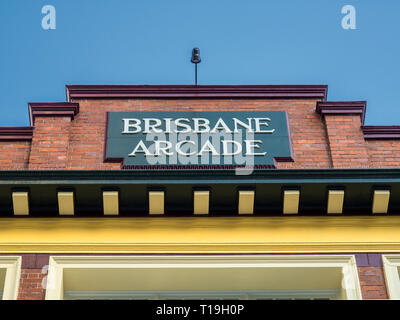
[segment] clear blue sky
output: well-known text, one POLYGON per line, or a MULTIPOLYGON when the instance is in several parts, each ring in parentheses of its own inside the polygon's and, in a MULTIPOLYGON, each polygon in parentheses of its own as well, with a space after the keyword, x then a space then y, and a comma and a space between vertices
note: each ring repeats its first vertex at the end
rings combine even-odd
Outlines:
POLYGON ((229 0, 45 0, 0 0, 0 7, 0 125, 28 125, 27 102, 65 101, 65 84, 193 84, 194 69, 190 61, 191 48, 200 46, 202 62, 199 66, 199 84, 329 84, 328 100, 368 100, 366 124, 381 125, 400 124, 400 110, 399 106, 400 76, 400 1, 396 0, 303 0, 229 0), (341 8, 348 3, 356 7, 357 30, 344 30, 341 25, 341 8), (42 30, 42 6, 49 5, 56 7, 56 30, 42 30))

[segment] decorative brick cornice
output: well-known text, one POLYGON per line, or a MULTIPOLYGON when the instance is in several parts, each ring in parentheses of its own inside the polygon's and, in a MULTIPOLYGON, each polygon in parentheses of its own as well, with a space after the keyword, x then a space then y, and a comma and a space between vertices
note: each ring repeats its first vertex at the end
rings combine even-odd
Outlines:
POLYGON ((72 118, 70 119, 74 119, 74 116, 79 113, 79 103, 63 102, 47 102, 43 103, 28 103, 29 109, 30 122, 33 126, 35 117, 40 116, 52 116, 50 117, 58 116, 65 117, 67 116, 72 118))
POLYGON ((364 136, 365 139, 400 139, 400 126, 362 126, 362 129, 364 136))
POLYGON ((152 99, 165 98, 179 99, 184 98, 273 98, 278 99, 309 98, 326 100, 328 85, 202 85, 198 86, 190 85, 67 85, 66 88, 67 101, 71 101, 71 99, 104 99, 111 98, 118 99, 141 98, 154 98, 152 99))
POLYGON ((0 127, 0 141, 8 140, 9 141, 15 141, 32 140, 33 132, 33 127, 0 127))
POLYGON ((355 115, 360 115, 362 124, 364 123, 366 110, 366 101, 319 101, 317 103, 316 112, 322 116, 332 114, 342 115, 344 114, 355 115))

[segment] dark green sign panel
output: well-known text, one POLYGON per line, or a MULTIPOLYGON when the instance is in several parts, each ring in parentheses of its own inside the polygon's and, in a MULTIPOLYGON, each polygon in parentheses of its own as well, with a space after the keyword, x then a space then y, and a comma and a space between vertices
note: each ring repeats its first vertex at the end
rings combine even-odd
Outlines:
POLYGON ((151 168, 175 169, 180 168, 188 169, 209 168, 229 169, 234 167, 273 168, 276 160, 283 161, 293 161, 287 113, 283 111, 251 111, 247 112, 111 112, 107 114, 107 129, 105 161, 122 161, 124 168, 138 169, 151 168))

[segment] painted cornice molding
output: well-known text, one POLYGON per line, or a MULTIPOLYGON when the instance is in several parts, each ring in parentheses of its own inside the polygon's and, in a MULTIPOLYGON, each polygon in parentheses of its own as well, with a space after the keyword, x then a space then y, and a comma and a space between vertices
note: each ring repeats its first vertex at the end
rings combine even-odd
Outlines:
POLYGON ((33 126, 35 117, 40 116, 50 116, 52 117, 57 116, 66 117, 71 117, 71 119, 75 119, 73 117, 79 113, 79 103, 63 102, 41 102, 37 103, 28 103, 29 111, 30 122, 33 126))
POLYGON ((362 124, 364 123, 366 110, 366 101, 319 101, 317 103, 316 112, 322 116, 327 115, 341 115, 345 114, 352 115, 360 115, 362 124))
POLYGON ((168 219, 150 218, 127 218, 122 219, 92 218, 71 219, 67 218, 3 218, 0 227, 0 248, 2 253, 12 253, 79 254, 83 253, 112 254, 212 254, 260 254, 283 253, 328 253, 381 252, 400 253, 400 216, 386 217, 354 217, 292 217, 288 220, 277 217, 239 217, 235 219, 223 217, 217 218, 205 217, 201 219, 194 217, 168 219), (237 230, 239 224, 244 231, 237 230))
POLYGON ((0 141, 5 141, 3 140, 10 141, 17 141, 32 140, 33 132, 33 127, 0 127, 0 141))
POLYGON ((104 99, 111 98, 118 99, 141 98, 154 98, 152 99, 167 98, 179 99, 186 98, 269 98, 282 99, 305 98, 319 99, 326 100, 328 85, 201 85, 197 86, 191 85, 66 85, 67 102, 73 99, 104 99))
POLYGON ((364 136, 365 139, 400 139, 400 126, 362 126, 362 129, 364 136))

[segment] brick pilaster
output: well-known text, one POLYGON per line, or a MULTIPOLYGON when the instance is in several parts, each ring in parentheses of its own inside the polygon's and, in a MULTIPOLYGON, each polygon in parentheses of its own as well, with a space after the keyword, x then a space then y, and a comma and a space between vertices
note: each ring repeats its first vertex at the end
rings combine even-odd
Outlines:
POLYGON ((363 299, 367 300, 372 299, 388 299, 388 296, 386 284, 384 276, 384 271, 382 263, 382 255, 378 253, 363 253, 361 254, 356 254, 357 267, 362 294, 363 299))
POLYGON ((330 152, 333 168, 369 168, 370 166, 367 143, 364 138, 364 134, 362 130, 362 126, 365 116, 366 103, 362 101, 357 102, 318 102, 316 111, 324 117, 330 152))
POLYGON ((388 299, 387 291, 384 276, 384 272, 382 267, 358 267, 359 278, 360 282, 363 299, 388 299))
POLYGON ((22 269, 21 272, 18 295, 18 300, 45 300, 45 290, 43 284, 43 278, 47 275, 44 273, 42 273, 42 269, 22 269))
POLYGON ((29 169, 34 170, 57 169, 66 169, 69 144, 70 129, 72 120, 79 110, 79 105, 75 103, 33 103, 29 105, 31 122, 34 126, 29 163, 29 169))
POLYGON ((45 285, 46 279, 44 279, 47 275, 47 271, 43 267, 47 265, 49 260, 49 255, 45 254, 26 254, 22 256, 22 260, 21 273, 19 285, 18 296, 17 300, 41 300, 45 299, 45 285))
POLYGON ((356 115, 326 115, 325 120, 329 146, 330 150, 333 168, 368 168, 369 166, 368 147, 365 141, 361 128, 361 124, 360 117, 356 115))

